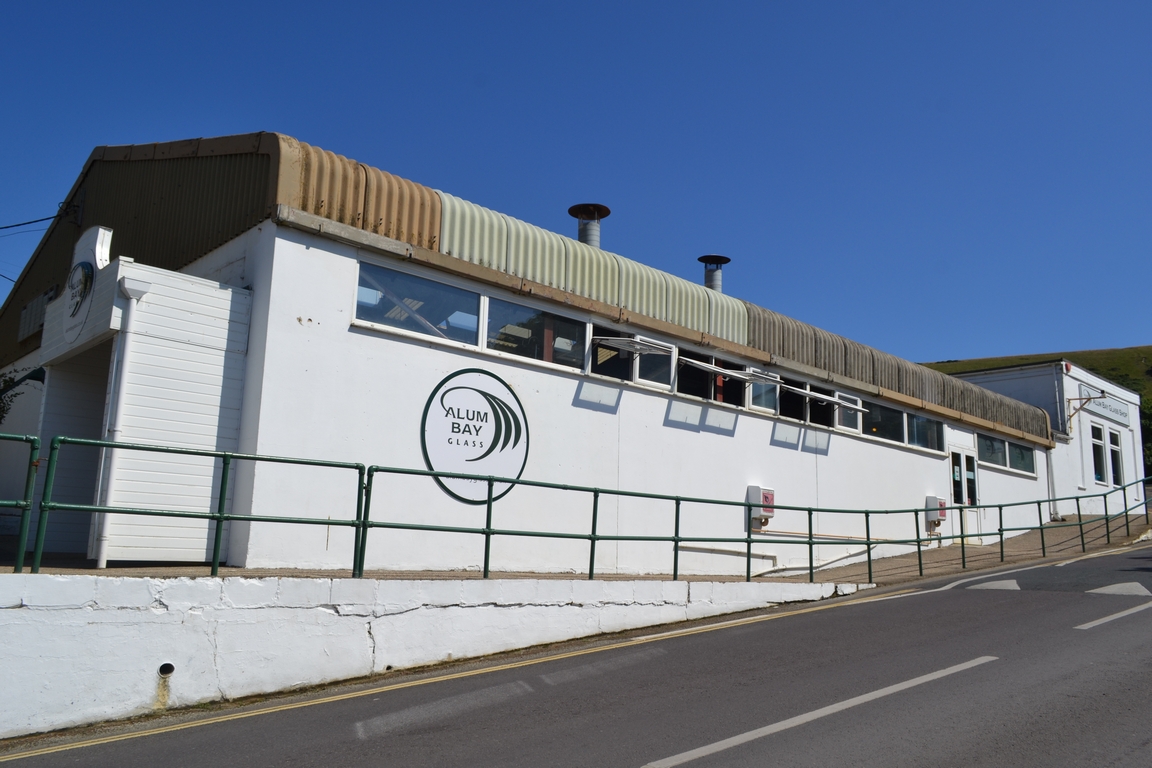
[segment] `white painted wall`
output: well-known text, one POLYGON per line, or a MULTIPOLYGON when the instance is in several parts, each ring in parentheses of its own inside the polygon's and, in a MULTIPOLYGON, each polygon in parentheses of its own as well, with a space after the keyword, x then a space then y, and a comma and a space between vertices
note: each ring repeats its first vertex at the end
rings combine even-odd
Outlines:
MULTIPOLYGON (((947 456, 845 433, 802 427, 739 410, 733 432, 682 429, 668 420, 670 404, 687 400, 633 385, 600 382, 623 392, 615 414, 582 408, 575 396, 584 376, 524 361, 441 346, 428 341, 352 327, 359 253, 351 247, 281 227, 273 240, 263 231, 257 245, 246 243, 244 274, 259 282, 253 316, 253 351, 259 322, 264 323, 258 425, 244 418, 255 452, 423 468, 418 431, 425 400, 440 380, 461 368, 480 367, 502 377, 517 393, 527 412, 532 441, 525 479, 739 500, 748 484, 774 487, 778 504, 859 509, 920 508, 927 495, 949 496, 947 456), (825 446, 814 448, 810 435, 829 436, 825 446)), ((251 509, 258 514, 349 518, 353 513, 354 473, 262 465, 254 471, 251 509)), ((250 566, 349 567, 352 542, 350 530, 326 526, 307 528, 252 523, 245 552, 234 550, 231 562, 250 566)), ((368 548, 368 568, 480 568, 483 544, 479 536, 373 531, 368 548)), ((373 519, 481 527, 485 509, 453 501, 426 478, 380 476, 375 489, 373 519)), ((495 527, 583 532, 590 528, 590 497, 520 487, 495 505, 495 527)), ((496 570, 586 570, 588 543, 498 538, 493 541, 492 562, 496 570)), ((672 504, 604 497, 599 508, 600 534, 672 535, 672 504)), ((668 572, 672 564, 670 544, 598 544, 597 570, 627 573, 668 572)), ((719 509, 684 504, 682 534, 743 536, 742 508, 719 509)), ((982 501, 1015 501, 1047 497, 1044 452, 1037 451, 1038 476, 1009 475, 989 478, 982 501)), ((681 556, 683 572, 743 573, 743 555, 690 551, 681 556)), ((807 563, 806 545, 757 545, 759 569, 807 563)), ((816 534, 864 536, 863 518, 823 514, 815 521, 816 534)), ((911 537, 914 524, 911 516, 873 518, 873 536, 911 537)), ((779 511, 772 529, 807 534, 807 513, 779 511)), ((833 560, 852 551, 851 545, 818 546, 817 559, 833 560)), ((740 551, 740 544, 709 547, 740 551)), ((221 255, 218 264, 235 262, 221 255)))
POLYGON ((855 592, 858 585, 628 581, 546 580, 390 581, 335 579, 156 579, 0 574, 0 631, 5 647, 5 696, 0 697, 0 738, 138 715, 161 709, 309 686, 446 660, 472 657, 592 635, 765 607, 777 603, 820 599, 855 592), (156 672, 162 663, 173 663, 176 671, 164 682, 156 672))

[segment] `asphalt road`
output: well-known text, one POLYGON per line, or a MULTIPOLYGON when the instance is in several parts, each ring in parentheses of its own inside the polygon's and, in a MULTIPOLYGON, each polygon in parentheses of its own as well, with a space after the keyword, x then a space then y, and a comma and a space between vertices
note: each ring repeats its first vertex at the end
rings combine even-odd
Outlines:
POLYGON ((25 766, 374 766, 823 766, 1152 766, 1152 609, 1152 546, 1107 556, 918 585, 918 591, 877 599, 865 597, 758 617, 722 628, 624 641, 611 648, 587 648, 424 680, 391 680, 346 698, 251 716, 250 711, 204 715, 233 719, 22 758, 13 764, 25 766))

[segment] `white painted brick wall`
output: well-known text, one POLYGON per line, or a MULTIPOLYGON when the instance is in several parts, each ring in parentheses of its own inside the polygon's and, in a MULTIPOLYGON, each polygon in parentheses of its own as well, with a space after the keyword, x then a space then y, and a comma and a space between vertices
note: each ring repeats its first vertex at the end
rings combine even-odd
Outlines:
POLYGON ((4 638, 5 696, 0 699, 0 738, 131 716, 166 707, 176 707, 349 679, 384 671, 489 654, 551 642, 765 607, 776 603, 819 599, 856 591, 857 585, 527 579, 422 581, 282 578, 167 579, 0 574, 0 637, 4 638), (156 670, 165 662, 176 666, 165 693, 156 670))

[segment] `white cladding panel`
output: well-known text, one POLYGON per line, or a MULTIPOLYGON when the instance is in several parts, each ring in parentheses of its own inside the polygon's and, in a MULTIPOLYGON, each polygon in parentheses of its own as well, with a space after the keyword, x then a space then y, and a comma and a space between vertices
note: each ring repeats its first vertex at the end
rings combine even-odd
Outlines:
MULTIPOLYGON (((257 449, 259 453, 354 461, 404 468, 424 468, 420 424, 428 397, 445 377, 464 368, 480 368, 501 377, 517 393, 528 422, 530 445, 524 479, 741 501, 749 484, 775 488, 778 504, 848 508, 920 508, 926 495, 949 496, 948 456, 840 432, 806 428, 760 415, 601 379, 598 385, 621 394, 581 400, 576 393, 586 377, 553 367, 351 326, 357 282, 356 249, 283 228, 276 243, 267 321, 257 449), (686 424, 675 405, 700 409, 697 425, 686 424)), ((252 513, 350 519, 354 513, 356 480, 354 472, 260 465, 253 480, 252 513)), ((250 524, 244 565, 348 568, 353 537, 349 528, 287 526, 250 524)), ((419 569, 479 568, 484 539, 473 535, 373 530, 368 540, 367 568, 419 569)), ((482 527, 486 508, 455 502, 427 478, 379 474, 374 481, 372 519, 482 527)), ((591 495, 518 487, 493 506, 495 528, 588 533, 592 521, 591 495)), ((495 537, 491 558, 495 570, 581 571, 588 568, 588 542, 495 537)), ((671 535, 674 527, 673 503, 603 496, 599 500, 598 533, 671 535)), ((671 543, 601 543, 597 547, 597 570, 623 572, 668 572, 672 565, 671 543)), ((743 537, 742 509, 683 504, 682 532, 721 537, 743 537)), ((683 572, 744 573, 740 543, 684 547, 680 560, 683 572)), ((1031 500, 1046 495, 1043 456, 1037 453, 1038 477, 1010 476, 1000 491, 1004 500, 1031 500)), ((757 545, 756 571, 806 561, 806 545, 757 545)), ((816 532, 863 535, 864 519, 823 512, 816 532)), ((911 537, 912 516, 872 519, 873 535, 911 537)), ((807 512, 778 511, 771 528, 807 534, 807 512)), ((840 544, 817 547, 817 557, 826 561, 844 557, 850 549, 840 544)))
MULTIPOLYGON (((124 275, 152 284, 135 309, 122 419, 121 442, 223 451, 237 451, 250 309, 250 292, 177 273, 130 264, 124 275)), ((108 505, 199 512, 215 511, 221 468, 218 459, 158 453, 123 451, 108 505)), ((108 560, 204 561, 211 553, 213 526, 205 520, 118 515, 108 516, 108 560)))
MULTIPOLYGON (((105 413, 110 361, 113 344, 110 340, 48 367, 40 429, 43 448, 41 456, 48 459, 48 445, 53 437, 59 435, 91 439, 101 439, 105 413)), ((60 451, 53 491, 53 500, 64 503, 91 504, 95 502, 95 490, 100 458, 98 449, 84 446, 63 446, 60 451)), ((79 512, 51 512, 44 551, 54 552, 83 553, 88 545, 91 515, 79 512)), ((41 497, 46 474, 43 469, 38 473, 36 499, 41 497)), ((32 527, 33 532, 38 518, 34 513, 32 527)))

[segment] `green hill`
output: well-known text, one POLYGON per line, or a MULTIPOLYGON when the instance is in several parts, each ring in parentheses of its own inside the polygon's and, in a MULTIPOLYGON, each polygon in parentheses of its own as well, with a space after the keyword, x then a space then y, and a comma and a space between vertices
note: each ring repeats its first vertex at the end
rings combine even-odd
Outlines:
POLYGON ((954 360, 926 363, 927 367, 949 374, 992 368, 1032 364, 1062 359, 1066 359, 1118 384, 1139 393, 1141 397, 1141 427, 1144 447, 1145 475, 1152 475, 1152 345, 1126 348, 1082 351, 963 360, 954 360))

